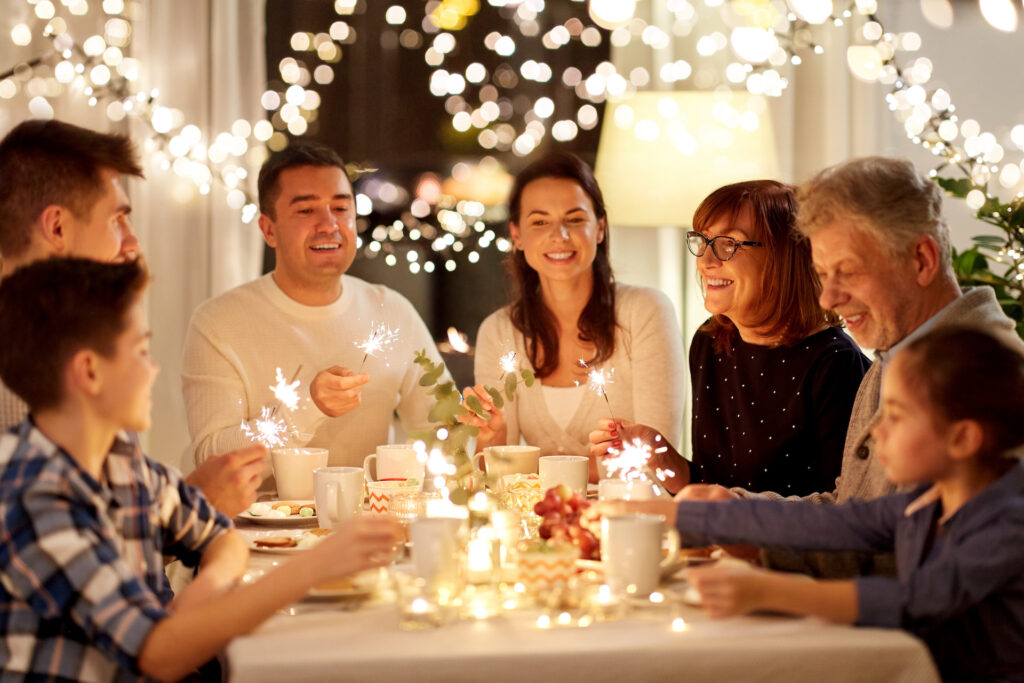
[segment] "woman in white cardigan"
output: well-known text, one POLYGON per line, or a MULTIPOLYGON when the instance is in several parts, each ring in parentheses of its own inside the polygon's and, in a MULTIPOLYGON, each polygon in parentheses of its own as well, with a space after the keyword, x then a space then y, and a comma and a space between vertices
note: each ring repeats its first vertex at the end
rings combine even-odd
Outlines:
MULTIPOLYGON (((485 319, 478 332, 475 362, 476 387, 465 389, 464 396, 475 395, 493 418, 487 421, 471 415, 464 419, 479 428, 478 448, 521 442, 541 447, 542 454, 591 454, 588 436, 602 418, 654 425, 675 449, 681 446, 685 373, 680 330, 668 298, 656 290, 615 284, 609 260, 607 220, 601 192, 590 168, 575 155, 554 152, 528 166, 517 176, 509 202, 511 239, 515 248, 508 262, 514 288, 512 302, 485 319), (503 371, 499 360, 513 350, 520 368, 531 367, 539 381, 527 389, 521 382, 515 401, 497 409, 481 385, 501 388, 503 371), (612 375, 605 398, 588 387, 588 368, 612 375)), ((591 479, 597 481, 598 468, 592 456, 591 479)))

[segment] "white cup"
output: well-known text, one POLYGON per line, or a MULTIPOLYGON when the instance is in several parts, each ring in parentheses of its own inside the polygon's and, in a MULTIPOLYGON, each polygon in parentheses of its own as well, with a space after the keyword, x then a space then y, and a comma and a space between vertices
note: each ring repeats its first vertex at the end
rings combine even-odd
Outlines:
POLYGON ((391 444, 376 446, 376 453, 365 457, 363 467, 367 481, 401 480, 414 478, 423 483, 425 470, 425 463, 420 461, 417 453, 412 445, 400 444, 391 444))
POLYGON ((328 450, 321 448, 276 448, 271 451, 273 467, 277 488, 278 498, 283 499, 291 499, 310 500, 314 498, 314 488, 313 471, 318 468, 326 467, 328 462, 328 450))
POLYGON ((436 517, 420 517, 409 521, 409 535, 412 546, 411 550, 412 568, 414 575, 427 581, 454 586, 458 572, 457 551, 458 546, 457 537, 464 520, 458 518, 436 517))
POLYGON ((329 529, 340 523, 357 515, 362 505, 364 489, 363 468, 338 466, 317 468, 313 473, 314 479, 315 498, 318 522, 320 527, 329 529))
POLYGON ((600 480, 598 484, 598 500, 648 500, 655 497, 655 488, 653 482, 646 480, 625 480, 612 478, 600 480))
POLYGON ((486 466, 486 471, 489 477, 493 477, 499 486, 503 476, 513 474, 523 474, 538 473, 539 469, 540 448, 534 446, 512 445, 486 447, 483 452, 475 455, 473 461, 475 469, 483 471, 481 460, 486 466))
POLYGON ((563 483, 571 489, 580 492, 582 496, 586 495, 589 476, 589 460, 588 456, 566 455, 550 455, 539 458, 539 471, 541 487, 544 491, 563 483))
POLYGON ((673 529, 666 530, 664 518, 660 515, 640 514, 629 514, 604 517, 602 521, 602 540, 601 551, 606 579, 613 589, 633 595, 647 596, 657 588, 662 568, 670 563, 678 552, 678 536, 673 529), (669 545, 669 557, 663 558, 663 544, 669 545))

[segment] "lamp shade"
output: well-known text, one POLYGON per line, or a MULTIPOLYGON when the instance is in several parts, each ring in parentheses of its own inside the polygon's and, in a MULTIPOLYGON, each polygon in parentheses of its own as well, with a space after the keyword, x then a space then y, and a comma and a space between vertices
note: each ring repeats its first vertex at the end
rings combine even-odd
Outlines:
POLYGON ((778 161, 769 112, 758 115, 756 127, 751 125, 753 114, 744 114, 748 95, 740 93, 717 93, 697 91, 645 91, 619 102, 607 104, 599 145, 595 173, 602 189, 610 222, 614 225, 638 227, 689 226, 696 208, 705 197, 720 186, 743 180, 777 177, 778 161))

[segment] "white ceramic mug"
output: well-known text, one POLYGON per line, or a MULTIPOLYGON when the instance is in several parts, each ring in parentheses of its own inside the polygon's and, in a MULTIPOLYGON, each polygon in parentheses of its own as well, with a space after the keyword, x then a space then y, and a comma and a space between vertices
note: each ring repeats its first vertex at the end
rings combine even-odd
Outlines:
POLYGON ((539 458, 539 471, 541 483, 541 488, 545 491, 560 484, 564 484, 574 491, 578 491, 581 495, 586 496, 589 474, 589 460, 588 456, 566 455, 550 455, 539 458))
POLYGON ((646 480, 625 480, 614 478, 600 480, 598 484, 598 500, 648 500, 655 497, 655 487, 652 481, 646 480))
POLYGON ((412 445, 400 444, 389 444, 376 446, 376 453, 365 457, 363 467, 367 482, 372 481, 394 480, 414 478, 421 482, 424 480, 425 463, 420 460, 418 454, 412 445))
POLYGON ((458 559, 458 533, 464 521, 457 518, 437 517, 421 517, 409 521, 409 537, 412 545, 411 550, 412 568, 414 575, 427 581, 442 584, 450 584, 453 588, 457 577, 458 559))
POLYGON ((660 515, 640 514, 606 516, 602 520, 602 540, 601 551, 606 579, 613 589, 640 596, 647 596, 657 588, 662 568, 672 562, 678 552, 678 536, 674 529, 666 529, 664 518, 660 515), (669 546, 668 557, 663 557, 663 545, 669 546))
POLYGON ((473 461, 475 469, 483 471, 482 462, 486 465, 486 473, 500 484, 504 475, 538 473, 539 469, 540 448, 534 446, 512 445, 486 447, 483 452, 475 455, 473 461))
POLYGON ((340 523, 357 515, 362 505, 364 489, 363 468, 338 466, 339 467, 322 467, 314 471, 314 480, 315 498, 318 522, 320 527, 329 529, 340 523))
POLYGON ((318 468, 326 467, 328 462, 328 450, 321 448, 274 448, 271 452, 272 461, 278 496, 281 500, 288 499, 312 500, 314 496, 314 488, 313 471, 318 468))

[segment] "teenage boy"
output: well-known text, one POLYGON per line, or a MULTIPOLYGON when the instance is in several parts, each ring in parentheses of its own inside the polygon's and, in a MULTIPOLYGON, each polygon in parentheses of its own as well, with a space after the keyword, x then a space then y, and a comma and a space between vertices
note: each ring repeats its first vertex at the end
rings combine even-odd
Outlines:
POLYGON ((15 433, 0 435, 0 670, 8 677, 55 680, 117 680, 142 676, 177 681, 221 650, 233 637, 245 633, 320 582, 379 564, 398 536, 392 521, 364 519, 340 528, 298 561, 280 566, 255 583, 236 588, 249 556, 244 540, 198 490, 186 485, 178 473, 142 455, 124 433, 149 428, 152 384, 158 369, 148 354, 149 330, 141 298, 148 276, 140 263, 105 264, 81 258, 44 260, 18 270, 0 283, 0 327, 10 334, 0 349, 0 378, 27 401, 30 414, 15 433), (200 567, 195 580, 174 598, 162 570, 162 556, 173 556, 200 567))

